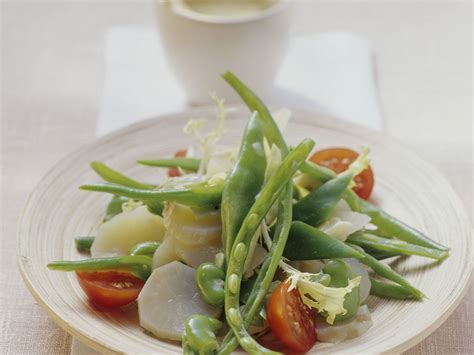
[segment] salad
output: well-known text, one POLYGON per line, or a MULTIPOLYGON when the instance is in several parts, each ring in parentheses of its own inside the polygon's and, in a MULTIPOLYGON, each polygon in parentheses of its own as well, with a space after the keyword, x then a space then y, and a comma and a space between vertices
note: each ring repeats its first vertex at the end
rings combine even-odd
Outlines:
POLYGON ((225 132, 225 121, 229 110, 215 94, 210 94, 216 104, 215 128, 208 130, 204 119, 191 119, 184 128, 184 133, 195 137, 197 145, 178 151, 173 158, 139 160, 140 164, 168 169, 166 181, 154 184, 139 182, 99 162, 93 162, 90 167, 107 182, 83 185, 80 189, 113 194, 96 236, 75 237, 76 248, 90 254, 91 258, 75 261, 55 261, 47 265, 50 270, 75 271, 80 285, 92 303, 104 311, 137 302, 140 325, 149 333, 161 339, 180 341, 185 354, 229 354, 240 345, 247 353, 308 352, 318 341, 336 343, 359 336, 372 326, 371 312, 366 303, 369 295, 394 299, 423 300, 424 294, 381 260, 404 255, 414 255, 442 261, 449 256, 449 248, 441 245, 369 202, 374 183, 374 174, 369 164, 368 147, 362 147, 359 153, 346 148, 323 149, 313 153, 314 141, 307 137, 294 147, 287 144, 282 133, 291 113, 285 109, 272 114, 259 98, 232 72, 221 75, 240 96, 251 111, 238 148, 221 145, 225 132))

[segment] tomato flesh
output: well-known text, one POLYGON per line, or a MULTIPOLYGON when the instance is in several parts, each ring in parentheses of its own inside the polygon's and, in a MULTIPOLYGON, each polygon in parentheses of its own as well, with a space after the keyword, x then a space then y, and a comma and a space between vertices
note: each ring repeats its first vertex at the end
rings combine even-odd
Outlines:
POLYGON ((144 284, 144 281, 127 272, 117 271, 100 271, 96 272, 76 272, 77 278, 81 287, 93 304, 99 307, 110 308, 117 308, 128 304, 136 300, 144 284))
POLYGON ((270 328, 273 334, 279 341, 292 350, 298 352, 306 352, 311 349, 317 340, 316 327, 316 318, 314 312, 304 304, 297 289, 289 290, 290 283, 286 281, 278 286, 272 294, 267 306, 267 317, 270 328))
MULTIPOLYGON (((310 158, 311 161, 317 164, 328 168, 337 173, 340 173, 348 169, 349 165, 358 157, 358 153, 348 148, 329 148, 315 152, 310 158)), ((374 174, 370 166, 364 170, 354 178, 356 185, 353 189, 356 194, 363 199, 369 199, 373 189, 374 183, 374 174)))
MULTIPOLYGON (((180 171, 178 168, 169 168, 167 173, 169 177, 174 177, 181 176, 181 172, 180 171)), ((181 149, 175 153, 174 157, 185 157, 187 153, 187 149, 181 149)))

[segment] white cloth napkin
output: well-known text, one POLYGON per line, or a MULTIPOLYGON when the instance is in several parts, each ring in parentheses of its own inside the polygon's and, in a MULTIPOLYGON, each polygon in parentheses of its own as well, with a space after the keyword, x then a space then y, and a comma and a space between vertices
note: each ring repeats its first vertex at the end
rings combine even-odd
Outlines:
MULTIPOLYGON (((341 119, 353 122, 376 129, 382 129, 383 125, 376 82, 374 55, 370 43, 365 39, 350 33, 328 33, 303 37, 296 37, 291 40, 287 56, 276 79, 274 91, 269 94, 268 101, 275 105, 293 107, 308 110, 321 110, 341 119)), ((106 64, 105 87, 96 130, 97 137, 103 135, 116 129, 147 118, 187 108, 185 94, 169 70, 157 33, 153 29, 142 28, 118 27, 110 29, 106 36, 106 64)), ((71 355, 91 355, 97 353, 76 339, 72 341, 71 355)))

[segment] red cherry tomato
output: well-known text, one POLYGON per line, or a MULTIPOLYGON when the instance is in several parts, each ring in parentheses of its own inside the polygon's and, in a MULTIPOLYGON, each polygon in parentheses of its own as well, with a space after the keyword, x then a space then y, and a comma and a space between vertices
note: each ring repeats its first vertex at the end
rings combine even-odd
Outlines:
POLYGON ((273 334, 279 341, 292 350, 298 352, 306 352, 312 348, 316 342, 317 338, 316 329, 316 320, 314 312, 309 309, 303 302, 299 293, 296 289, 288 292, 290 283, 287 280, 278 286, 272 294, 267 307, 267 317, 270 328, 273 334))
MULTIPOLYGON (((169 168, 167 173, 169 177, 174 177, 181 176, 181 172, 180 171, 178 168, 169 168)), ((174 157, 185 157, 187 153, 187 149, 181 149, 175 153, 174 157)))
MULTIPOLYGON (((310 158, 311 161, 325 167, 329 168, 337 173, 347 170, 350 164, 358 157, 358 153, 348 148, 329 148, 315 152, 310 158)), ((354 178, 356 185, 353 189, 356 194, 363 199, 369 199, 374 185, 374 175, 370 166, 354 178)))
POLYGON ((98 272, 76 272, 77 277, 80 285, 92 303, 97 306, 108 308, 117 308, 128 304, 136 300, 145 282, 128 272, 116 271, 100 271, 98 272))

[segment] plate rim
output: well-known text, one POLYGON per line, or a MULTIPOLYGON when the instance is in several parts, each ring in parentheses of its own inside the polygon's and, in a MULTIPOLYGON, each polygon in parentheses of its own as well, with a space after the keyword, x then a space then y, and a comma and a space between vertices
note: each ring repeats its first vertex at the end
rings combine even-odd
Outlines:
MULTIPOLYGON (((21 212, 16 231, 16 257, 21 276, 29 291, 38 303, 54 321, 57 325, 82 342, 93 349, 105 353, 121 353, 100 340, 78 330, 63 319, 47 302, 41 295, 30 278, 23 259, 20 253, 21 237, 21 230, 33 197, 39 189, 54 171, 64 162, 92 148, 96 147, 125 134, 129 134, 134 131, 143 129, 159 122, 173 119, 173 117, 192 116, 198 113, 210 113, 215 107, 208 105, 172 112, 150 117, 117 129, 102 136, 94 139, 67 153, 47 170, 29 193, 21 212)), ((340 119, 321 111, 289 108, 295 116, 300 115, 299 121, 314 126, 343 131, 348 129, 356 135, 369 133, 399 144, 400 148, 406 151, 437 173, 438 177, 446 187, 458 205, 462 207, 460 215, 460 219, 468 226, 468 234, 474 240, 474 230, 470 222, 464 205, 450 183, 438 169, 414 152, 398 139, 380 131, 351 122, 340 119), (313 115, 318 118, 313 120, 308 119, 309 115, 313 115)), ((444 323, 462 301, 466 294, 473 277, 474 262, 473 247, 470 254, 468 276, 462 288, 444 312, 440 314, 436 320, 420 332, 410 337, 404 342, 397 345, 385 352, 404 352, 425 339, 444 323)), ((236 111, 248 110, 245 105, 238 105, 230 104, 229 106, 238 110, 236 111)), ((470 244, 474 244, 472 239, 470 244)))

